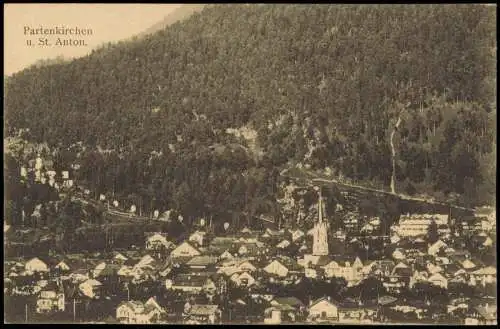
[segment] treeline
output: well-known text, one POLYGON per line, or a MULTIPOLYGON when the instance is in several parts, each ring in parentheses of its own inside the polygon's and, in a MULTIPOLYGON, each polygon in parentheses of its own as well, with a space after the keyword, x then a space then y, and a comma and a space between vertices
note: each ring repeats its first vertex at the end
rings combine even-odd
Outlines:
POLYGON ((175 208, 189 216, 230 217, 234 214, 276 213, 276 181, 279 170, 289 162, 309 163, 313 168, 331 167, 335 174, 389 186, 392 162, 389 138, 400 115, 402 120, 395 138, 397 189, 406 193, 457 194, 459 202, 471 204, 491 202, 494 194, 496 112, 495 97, 495 12, 489 7, 478 5, 235 5, 208 5, 202 12, 143 39, 108 45, 85 57, 65 63, 29 68, 10 77, 5 87, 6 127, 11 130, 30 127, 28 138, 62 149, 80 140, 88 149, 77 157, 83 166, 79 178, 101 191, 122 194, 145 210, 175 208), (258 161, 247 151, 228 146, 221 152, 213 152, 210 146, 240 144, 247 146, 245 141, 225 133, 225 128, 252 127, 258 131, 257 144, 265 153, 258 161), (97 148, 114 151, 98 153, 97 148))

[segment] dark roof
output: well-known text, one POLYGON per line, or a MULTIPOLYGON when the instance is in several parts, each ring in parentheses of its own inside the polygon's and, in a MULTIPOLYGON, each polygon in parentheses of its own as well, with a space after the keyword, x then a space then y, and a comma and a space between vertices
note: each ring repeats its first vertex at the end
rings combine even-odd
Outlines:
POLYGON ((276 259, 278 261, 285 266, 288 270, 293 271, 298 271, 302 270, 302 267, 293 259, 289 257, 283 256, 280 257, 276 259))
POLYGON ((137 263, 137 259, 129 258, 123 262, 123 265, 132 266, 133 266, 137 263))
POLYGON ((411 268, 409 267, 407 268, 396 268, 393 270, 393 274, 395 275, 402 276, 411 276, 413 272, 411 268))
POLYGON ((316 264, 318 266, 323 266, 329 264, 331 262, 331 258, 328 256, 320 256, 316 264))
POLYGON ((96 277, 109 276, 117 275, 117 273, 121 267, 120 265, 106 263, 106 264, 105 268, 101 271, 100 271, 96 277))
POLYGON ((191 256, 179 256, 181 257, 176 257, 172 259, 172 263, 175 264, 185 264, 190 261, 193 257, 191 256))
POLYGON ((200 287, 204 286, 208 278, 208 277, 204 275, 185 274, 181 274, 176 276, 173 280, 173 285, 176 286, 187 286, 200 287))
POLYGON ((58 284, 54 281, 49 281, 46 286, 41 289, 43 291, 58 291, 59 289, 59 288, 58 284))
POLYGON ((304 303, 297 298, 295 297, 276 297, 278 298, 274 298, 273 302, 274 301, 281 305, 289 305, 295 308, 297 308, 305 306, 304 303))
POLYGON ((390 296, 381 296, 378 300, 378 304, 383 305, 383 306, 391 304, 397 301, 398 299, 394 297, 390 296))
POLYGON ((74 299, 78 297, 79 297, 79 289, 77 285, 70 283, 65 283, 67 284, 63 284, 63 287, 66 300, 67 299, 74 299))
POLYGON ((234 237, 215 237, 210 243, 209 245, 211 246, 224 245, 230 245, 238 239, 234 237))
POLYGON ((54 265, 54 267, 60 263, 60 262, 64 262, 70 269, 68 270, 72 271, 83 268, 85 269, 87 268, 86 263, 84 260, 80 259, 62 259, 54 265))
POLYGON ((411 306, 422 309, 426 309, 430 306, 428 304, 422 300, 408 300, 407 303, 410 307, 411 306))
POLYGON ((486 320, 496 320, 496 306, 495 308, 482 306, 479 306, 474 309, 479 313, 480 316, 486 320))
POLYGON ((455 273, 461 269, 461 266, 460 266, 456 264, 452 263, 445 266, 445 268, 446 272, 450 274, 454 274, 455 273))
POLYGON ((216 263, 217 261, 217 257, 208 256, 204 255, 200 255, 202 256, 196 256, 189 260, 186 264, 186 265, 191 266, 208 266, 216 263))
POLYGON ((237 245, 237 250, 244 246, 247 250, 247 253, 245 254, 250 254, 255 255, 264 250, 267 248, 265 245, 259 246, 255 243, 243 243, 238 246, 237 245))
POLYGON ((191 315, 210 315, 214 314, 219 311, 219 309, 217 305, 208 305, 194 304, 196 305, 192 305, 192 306, 188 313, 191 315))

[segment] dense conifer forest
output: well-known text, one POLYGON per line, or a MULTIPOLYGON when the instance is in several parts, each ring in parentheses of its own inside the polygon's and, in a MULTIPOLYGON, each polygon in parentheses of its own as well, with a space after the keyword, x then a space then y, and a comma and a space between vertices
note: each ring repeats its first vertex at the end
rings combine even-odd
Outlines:
MULTIPOLYGON (((495 11, 489 7, 474 5, 235 5, 209 5, 188 19, 148 36, 101 47, 88 56, 55 64, 30 67, 9 77, 5 84, 5 133, 14 135, 20 128, 30 128, 23 138, 40 143, 46 142, 54 152, 56 168, 68 168, 76 161, 82 166, 77 179, 98 192, 119 195, 137 205, 145 213, 158 209, 177 209, 187 217, 209 216, 216 218, 277 212, 279 170, 298 163, 311 166, 311 170, 330 168, 334 176, 389 189, 392 173, 391 134, 395 155, 396 190, 406 194, 420 193, 441 198, 456 194, 456 202, 470 206, 494 202, 496 175, 496 60, 495 11), (241 134, 228 133, 228 128, 249 132, 241 134)), ((7 194, 14 200, 16 184, 14 178, 7 194)), ((14 160, 9 171, 14 177, 18 171, 14 160)))

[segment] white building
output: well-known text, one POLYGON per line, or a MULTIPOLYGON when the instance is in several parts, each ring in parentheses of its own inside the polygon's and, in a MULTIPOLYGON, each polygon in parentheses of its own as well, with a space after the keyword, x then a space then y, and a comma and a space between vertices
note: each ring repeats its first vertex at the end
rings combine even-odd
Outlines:
POLYGON ((448 215, 436 214, 421 214, 411 215, 407 215, 401 215, 399 222, 399 224, 394 226, 394 231, 401 237, 412 237, 426 235, 429 227, 433 219, 435 221, 438 227, 438 234, 445 234, 449 233, 448 222, 448 215))
POLYGON ((116 311, 116 316, 117 320, 121 323, 128 324, 149 324, 158 323, 165 311, 156 301, 154 298, 150 298, 145 304, 139 301, 129 301, 121 303, 118 307, 116 311))
POLYGON ((88 279, 79 285, 79 290, 80 290, 82 294, 90 298, 99 298, 100 296, 100 292, 102 285, 103 284, 94 279, 88 279))
POLYGON ((309 322, 324 321, 331 320, 329 321, 334 321, 338 320, 338 308, 335 304, 330 301, 330 298, 322 298, 312 303, 309 307, 309 313, 308 318, 309 322))
POLYGON ((166 237, 162 234, 158 233, 155 233, 147 238, 146 241, 146 249, 149 250, 158 250, 164 248, 164 249, 168 249, 172 244, 172 243, 168 241, 166 237))
POLYGON ((47 264, 39 259, 40 258, 35 257, 27 262, 25 265, 25 270, 28 272, 33 272, 31 273, 38 272, 48 272, 49 270, 47 264))

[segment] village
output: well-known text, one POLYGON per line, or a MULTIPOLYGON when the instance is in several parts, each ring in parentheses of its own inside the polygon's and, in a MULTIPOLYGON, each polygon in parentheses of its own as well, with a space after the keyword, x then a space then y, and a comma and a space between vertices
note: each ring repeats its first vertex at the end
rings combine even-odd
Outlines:
MULTIPOLYGON (((379 235, 380 218, 363 218, 354 211, 344 211, 342 229, 332 232, 325 208, 321 188, 315 188, 317 199, 313 227, 309 229, 273 227, 257 230, 247 227, 215 234, 210 220, 199 218, 183 242, 163 232, 148 232, 141 244, 132 244, 127 248, 116 248, 110 252, 89 252, 6 258, 4 269, 4 290, 7 320, 11 322, 115 323, 136 324, 171 323, 203 324, 232 323, 427 323, 496 324, 496 262, 480 255, 493 254, 496 247, 496 219, 494 210, 478 211, 473 222, 459 222, 447 214, 401 214, 399 221, 392 225, 388 235, 379 235), (430 238, 433 226, 437 235, 430 238)), ((36 180, 55 187, 61 193, 75 185, 68 170, 61 173, 63 181, 58 187, 53 170, 43 170, 43 162, 39 156, 30 169, 22 168, 21 177, 33 170, 36 180)), ((4 239, 8 241, 9 227, 4 225, 4 239)), ((180 216, 168 221, 183 221, 180 216)), ((104 202, 105 195, 97 198, 104 202)))

